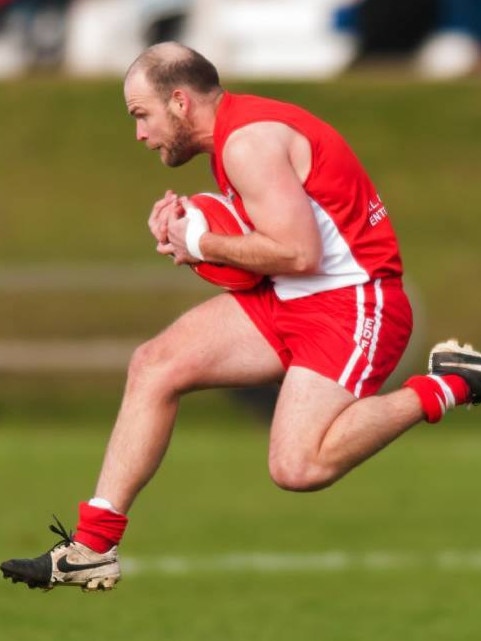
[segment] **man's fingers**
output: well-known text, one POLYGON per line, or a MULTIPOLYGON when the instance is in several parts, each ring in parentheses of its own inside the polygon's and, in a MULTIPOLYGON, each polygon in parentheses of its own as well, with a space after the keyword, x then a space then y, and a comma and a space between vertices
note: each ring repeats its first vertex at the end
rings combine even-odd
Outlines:
POLYGON ((174 247, 171 243, 167 242, 158 242, 156 248, 158 253, 162 255, 169 255, 174 256, 174 247))
POLYGON ((178 197, 172 193, 172 197, 158 201, 154 205, 148 221, 148 225, 151 232, 157 240, 164 243, 167 242, 167 231, 170 220, 176 220, 184 215, 184 209, 178 197))

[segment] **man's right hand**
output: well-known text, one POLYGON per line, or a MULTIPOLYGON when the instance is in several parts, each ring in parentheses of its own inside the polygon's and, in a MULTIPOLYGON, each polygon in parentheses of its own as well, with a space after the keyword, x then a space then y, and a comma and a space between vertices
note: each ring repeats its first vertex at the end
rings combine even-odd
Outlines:
POLYGON ((176 220, 184 216, 185 212, 179 197, 174 191, 168 189, 163 198, 155 202, 151 211, 148 221, 148 225, 151 232, 157 241, 157 251, 163 255, 173 254, 173 247, 169 241, 168 236, 168 226, 170 220, 176 220))

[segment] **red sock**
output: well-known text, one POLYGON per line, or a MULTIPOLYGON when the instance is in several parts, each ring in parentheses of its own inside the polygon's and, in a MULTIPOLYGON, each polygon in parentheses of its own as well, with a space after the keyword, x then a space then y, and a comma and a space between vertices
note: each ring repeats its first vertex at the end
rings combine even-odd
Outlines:
POLYGON ((120 542, 128 522, 128 517, 124 515, 105 509, 92 506, 85 502, 79 503, 79 520, 74 538, 74 540, 82 544, 99 553, 105 553, 120 542))
POLYGON ((470 393, 470 389, 467 383, 461 376, 453 375, 440 376, 436 375, 414 376, 409 379, 404 383, 403 387, 409 387, 417 393, 421 401, 422 406, 427 422, 434 423, 439 422, 448 409, 452 409, 457 405, 463 404, 468 401, 470 393))

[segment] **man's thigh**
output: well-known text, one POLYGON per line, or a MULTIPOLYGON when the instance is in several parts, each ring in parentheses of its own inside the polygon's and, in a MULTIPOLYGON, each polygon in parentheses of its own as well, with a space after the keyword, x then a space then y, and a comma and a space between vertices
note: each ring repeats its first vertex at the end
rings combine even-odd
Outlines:
POLYGON ((285 372, 278 355, 233 297, 226 293, 215 297, 193 308, 181 316, 156 338, 150 341, 151 349, 158 350, 158 360, 168 360, 185 381, 186 389, 259 385, 281 380, 285 372))
POLYGON ((293 365, 288 371, 282 385, 272 423, 269 455, 271 468, 275 467, 278 462, 294 468, 301 462, 307 466, 310 460, 315 468, 318 464, 317 458, 324 438, 328 430, 339 415, 357 399, 353 394, 334 381, 314 371, 293 365))

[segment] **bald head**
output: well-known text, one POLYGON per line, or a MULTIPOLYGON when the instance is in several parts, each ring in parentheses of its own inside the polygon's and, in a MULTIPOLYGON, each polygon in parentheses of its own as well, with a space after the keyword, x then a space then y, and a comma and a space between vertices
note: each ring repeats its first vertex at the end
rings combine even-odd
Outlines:
POLYGON ((207 95, 213 93, 218 93, 221 89, 218 73, 213 64, 196 51, 176 42, 164 42, 152 46, 145 50, 132 64, 126 73, 126 82, 135 75, 142 74, 155 91, 166 101, 176 87, 185 86, 189 87, 197 93, 207 95))

